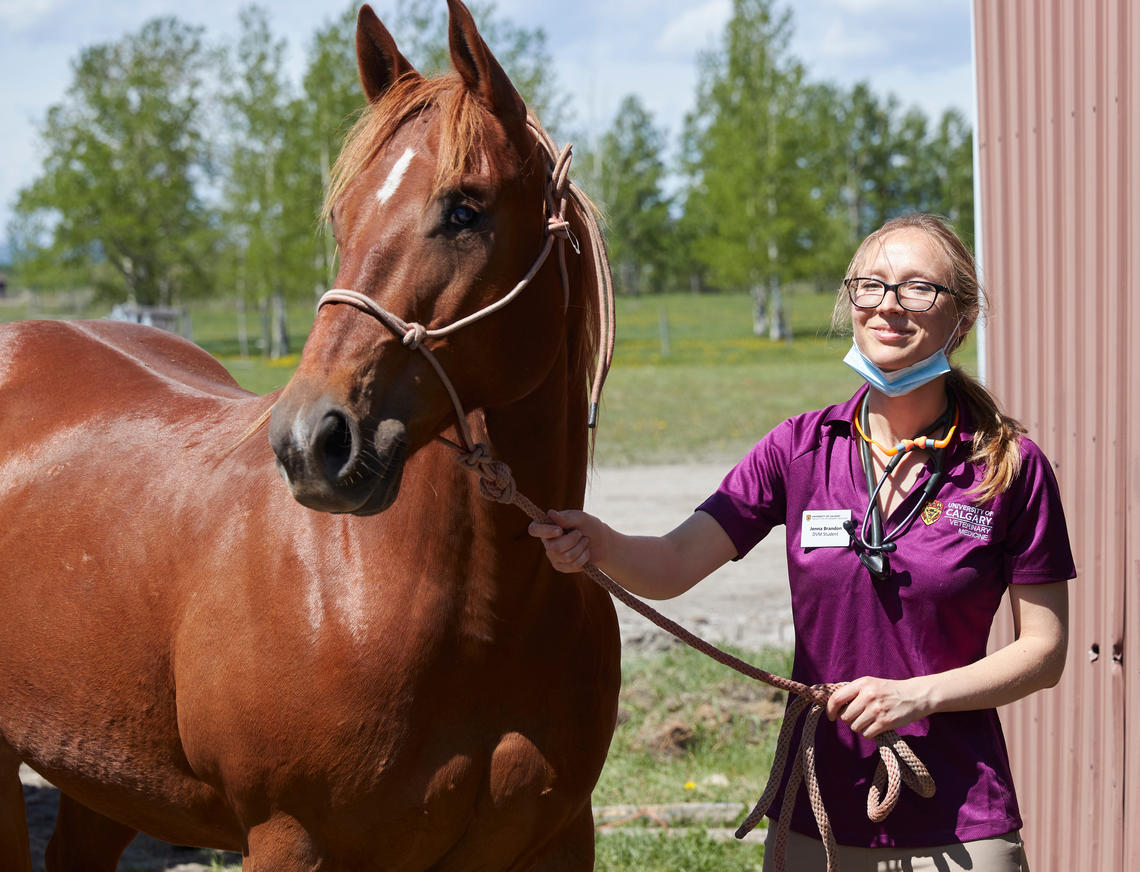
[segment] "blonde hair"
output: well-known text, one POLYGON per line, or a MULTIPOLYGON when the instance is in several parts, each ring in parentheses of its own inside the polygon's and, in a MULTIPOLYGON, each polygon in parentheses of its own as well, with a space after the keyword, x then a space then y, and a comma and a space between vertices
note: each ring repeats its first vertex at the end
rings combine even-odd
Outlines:
MULTIPOLYGON (((970 491, 980 505, 1006 491, 1019 474, 1021 466, 1020 437, 1026 430, 1017 420, 1005 414, 992 394, 979 382, 959 367, 953 366, 948 380, 962 397, 975 426, 970 462, 981 465, 984 470, 983 480, 970 491)), ((972 254, 948 223, 941 216, 925 213, 909 213, 892 219, 866 237, 856 251, 848 267, 845 278, 854 277, 871 248, 889 234, 900 230, 915 229, 927 233, 939 246, 945 255, 950 269, 948 284, 957 313, 965 324, 972 325, 985 312, 985 297, 978 278, 976 263, 972 254)), ((845 288, 840 285, 832 317, 832 331, 843 332, 851 328, 851 304, 845 288)), ((960 339, 948 353, 952 353, 962 344, 960 339)))

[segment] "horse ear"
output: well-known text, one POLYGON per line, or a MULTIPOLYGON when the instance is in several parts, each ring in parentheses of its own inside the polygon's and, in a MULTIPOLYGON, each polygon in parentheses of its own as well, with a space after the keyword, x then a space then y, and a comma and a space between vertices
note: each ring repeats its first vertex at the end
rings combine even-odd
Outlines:
POLYGON ((480 35, 470 12, 461 0, 448 0, 449 11, 449 45, 453 65, 467 87, 505 124, 525 132, 527 115, 525 103, 480 35))
POLYGON ((356 38, 356 48, 359 76, 366 96, 371 103, 380 98, 397 79, 404 75, 419 75, 398 49, 393 38, 369 5, 364 4, 359 11, 356 38))

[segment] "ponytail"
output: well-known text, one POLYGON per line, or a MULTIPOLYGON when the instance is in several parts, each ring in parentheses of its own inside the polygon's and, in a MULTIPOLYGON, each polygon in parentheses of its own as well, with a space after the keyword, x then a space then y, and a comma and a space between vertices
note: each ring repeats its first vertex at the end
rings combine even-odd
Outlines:
POLYGON ((980 506, 1007 490, 1019 474, 1021 467, 1020 436, 1027 431, 1020 423, 1003 412, 995 399, 984 386, 958 367, 953 367, 948 379, 951 386, 961 395, 974 423, 973 452, 969 458, 970 462, 980 465, 984 470, 983 480, 969 491, 980 506))

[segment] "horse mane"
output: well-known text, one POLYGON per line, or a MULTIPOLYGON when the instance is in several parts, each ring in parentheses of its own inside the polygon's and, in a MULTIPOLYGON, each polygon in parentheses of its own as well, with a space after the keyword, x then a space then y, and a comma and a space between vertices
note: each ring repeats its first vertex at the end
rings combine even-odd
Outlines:
MULTIPOLYGON (((427 78, 417 75, 403 75, 378 99, 369 104, 347 134, 332 171, 323 206, 323 214, 327 216, 352 180, 382 151, 403 124, 433 107, 440 111, 440 151, 431 196, 456 183, 465 174, 479 170, 490 112, 453 72, 427 78)), ((582 253, 577 273, 580 292, 575 294, 572 280, 569 308, 577 311, 568 333, 571 374, 581 386, 582 394, 590 389, 600 342, 599 315, 604 291, 595 265, 603 263, 607 282, 609 269, 598 224, 598 210, 580 188, 567 184, 567 218, 582 253)), ((544 157, 548 179, 554 165, 553 141, 531 113, 528 120, 536 135, 536 150, 544 157)), ((556 251, 551 253, 552 260, 562 256, 556 251)))

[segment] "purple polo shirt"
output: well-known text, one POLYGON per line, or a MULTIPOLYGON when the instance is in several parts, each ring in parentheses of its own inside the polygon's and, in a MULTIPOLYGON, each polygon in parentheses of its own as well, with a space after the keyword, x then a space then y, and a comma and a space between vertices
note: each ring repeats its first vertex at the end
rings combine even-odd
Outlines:
MULTIPOLYGON (((967 492, 981 480, 982 470, 968 462, 974 426, 962 404, 959 427, 945 453, 943 479, 926 510, 898 540, 898 549, 889 555, 891 576, 875 582, 850 547, 802 547, 801 532, 804 512, 849 509, 857 527, 862 523, 869 496, 852 421, 866 386, 848 402, 788 419, 763 438, 726 477, 717 491, 698 507, 719 522, 742 557, 777 525, 784 524, 796 642, 793 678, 807 684, 847 681, 866 675, 898 679, 939 672, 971 663, 985 656, 991 624, 1007 584, 1049 583, 1076 577, 1055 476, 1040 449, 1027 438, 1021 438, 1022 471, 1008 490, 980 508, 967 492)), ((842 724, 822 720, 817 733, 817 766, 824 800, 838 843, 861 847, 921 847, 985 838, 1016 830, 1022 826, 1006 748, 996 709, 936 714, 899 730, 933 775, 938 790, 927 800, 905 788, 896 808, 881 825, 866 817, 866 798, 878 758, 877 747, 842 724)), ((931 466, 930 460, 908 497, 883 524, 886 534, 893 530, 920 497, 931 466)), ((793 813, 792 828, 805 835, 819 835, 802 786, 793 813)))

